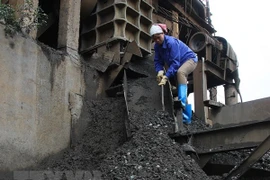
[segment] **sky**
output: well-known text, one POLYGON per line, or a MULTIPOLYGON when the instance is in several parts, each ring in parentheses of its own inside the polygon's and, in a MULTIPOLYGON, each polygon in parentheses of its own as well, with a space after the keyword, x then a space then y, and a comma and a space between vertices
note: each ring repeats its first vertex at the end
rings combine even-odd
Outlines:
MULTIPOLYGON (((212 23, 216 31, 215 35, 223 37, 230 43, 237 55, 239 66, 239 75, 241 80, 240 89, 242 96, 244 102, 267 97, 270 97, 270 25, 270 8, 269 10, 270 0, 264 0, 209 0, 212 23)), ((223 87, 218 87, 218 101, 223 102, 224 94, 223 87)))

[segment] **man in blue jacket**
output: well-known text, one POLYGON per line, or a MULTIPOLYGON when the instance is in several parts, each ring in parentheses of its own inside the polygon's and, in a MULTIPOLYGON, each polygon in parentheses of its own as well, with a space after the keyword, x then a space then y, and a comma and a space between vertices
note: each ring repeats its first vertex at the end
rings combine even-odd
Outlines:
POLYGON ((191 120, 192 112, 190 104, 187 104, 187 78, 189 74, 193 72, 196 67, 198 59, 196 54, 184 43, 178 39, 164 34, 164 31, 161 26, 157 24, 153 24, 150 29, 150 34, 152 38, 155 43, 154 47, 155 53, 154 61, 155 67, 157 74, 157 81, 160 83, 157 85, 165 85, 168 79, 172 78, 177 77, 178 89, 178 98, 181 102, 183 107, 183 122, 190 124, 191 120), (164 68, 165 64, 168 68, 165 74, 164 68))

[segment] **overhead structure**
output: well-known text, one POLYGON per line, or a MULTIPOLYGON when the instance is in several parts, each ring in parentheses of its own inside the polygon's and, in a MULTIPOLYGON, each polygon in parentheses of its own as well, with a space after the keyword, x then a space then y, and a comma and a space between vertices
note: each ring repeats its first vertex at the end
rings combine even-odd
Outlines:
MULTIPOLYGON (((153 8, 151 4, 144 0, 106 0, 108 1, 98 0, 97 3, 95 12, 88 18, 82 21, 81 25, 80 44, 80 52, 83 54, 88 53, 94 50, 98 50, 103 47, 106 49, 112 49, 118 52, 124 52, 125 42, 130 42, 135 41, 140 48, 143 54, 151 54, 151 38, 148 32, 152 23, 152 14, 153 8)), ((118 54, 118 58, 116 55, 116 62, 119 62, 120 58, 118 54)))

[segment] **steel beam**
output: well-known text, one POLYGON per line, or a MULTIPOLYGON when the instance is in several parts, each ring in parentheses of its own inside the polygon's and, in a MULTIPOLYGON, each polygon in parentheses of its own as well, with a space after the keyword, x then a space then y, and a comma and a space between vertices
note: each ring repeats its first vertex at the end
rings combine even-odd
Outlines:
MULTIPOLYGON (((210 162, 209 163, 208 162, 204 168, 203 166, 204 173, 205 171, 208 176, 213 176, 217 175, 221 176, 222 175, 230 172, 235 166, 234 164, 227 164, 221 163, 223 164, 218 163, 214 163, 210 162)), ((270 171, 263 169, 261 169, 252 167, 242 176, 244 177, 253 178, 253 180, 256 176, 259 179, 265 179, 266 177, 270 177, 270 171)), ((201 161, 201 156, 200 159, 201 161)))
MULTIPOLYGON (((198 154, 208 154, 226 151, 246 148, 250 148, 258 146, 266 137, 270 135, 270 117, 266 120, 257 122, 250 123, 245 125, 239 125, 225 128, 215 129, 208 131, 197 132, 197 133, 186 135, 188 137, 192 136, 192 144, 195 148, 198 154)), ((170 137, 174 138, 178 142, 183 139, 183 135, 179 136, 175 135, 170 137)))
POLYGON ((212 124, 212 123, 208 121, 208 107, 204 106, 204 101, 207 100, 207 80, 205 72, 205 64, 203 60, 199 60, 196 68, 193 73, 193 81, 195 105, 195 112, 196 116, 203 120, 207 124, 212 124))
POLYGON ((247 102, 243 103, 239 103, 234 105, 228 106, 223 107, 219 109, 211 109, 211 113, 209 113, 210 118, 213 122, 214 127, 216 125, 226 126, 240 124, 251 122, 255 120, 261 121, 267 119, 270 115, 270 97, 266 98, 265 98, 247 102))
POLYGON ((224 179, 225 180, 235 180, 242 176, 245 172, 261 158, 265 153, 269 151, 270 147, 270 134, 252 153, 248 158, 244 160, 241 164, 232 170, 224 179))
POLYGON ((207 75, 208 82, 207 83, 207 87, 210 88, 221 85, 226 84, 227 82, 224 78, 224 70, 212 62, 208 60, 206 60, 205 63, 205 72, 207 75))
POLYGON ((199 30, 203 32, 207 32, 208 34, 208 32, 213 33, 215 32, 214 28, 209 24, 205 23, 207 22, 201 21, 201 22, 203 26, 203 27, 193 18, 185 12, 185 11, 181 5, 172 0, 168 0, 166 3, 171 6, 172 10, 176 11, 176 12, 180 13, 186 18, 192 22, 199 30))
POLYGON ((208 72, 208 71, 219 78, 219 79, 224 80, 224 70, 219 67, 215 64, 209 60, 205 60, 205 71, 208 72))

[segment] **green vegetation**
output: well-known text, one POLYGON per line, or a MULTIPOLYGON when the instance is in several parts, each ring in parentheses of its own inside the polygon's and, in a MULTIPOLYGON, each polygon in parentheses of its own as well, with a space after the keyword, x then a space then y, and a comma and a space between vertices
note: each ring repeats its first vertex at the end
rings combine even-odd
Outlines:
POLYGON ((9 5, 7 4, 2 4, 0 0, 0 23, 4 25, 5 27, 5 31, 6 35, 12 35, 17 32, 21 32, 25 34, 28 34, 33 30, 47 23, 48 16, 43 11, 40 7, 35 8, 33 4, 32 0, 26 0, 24 4, 20 7, 15 9, 9 5))

